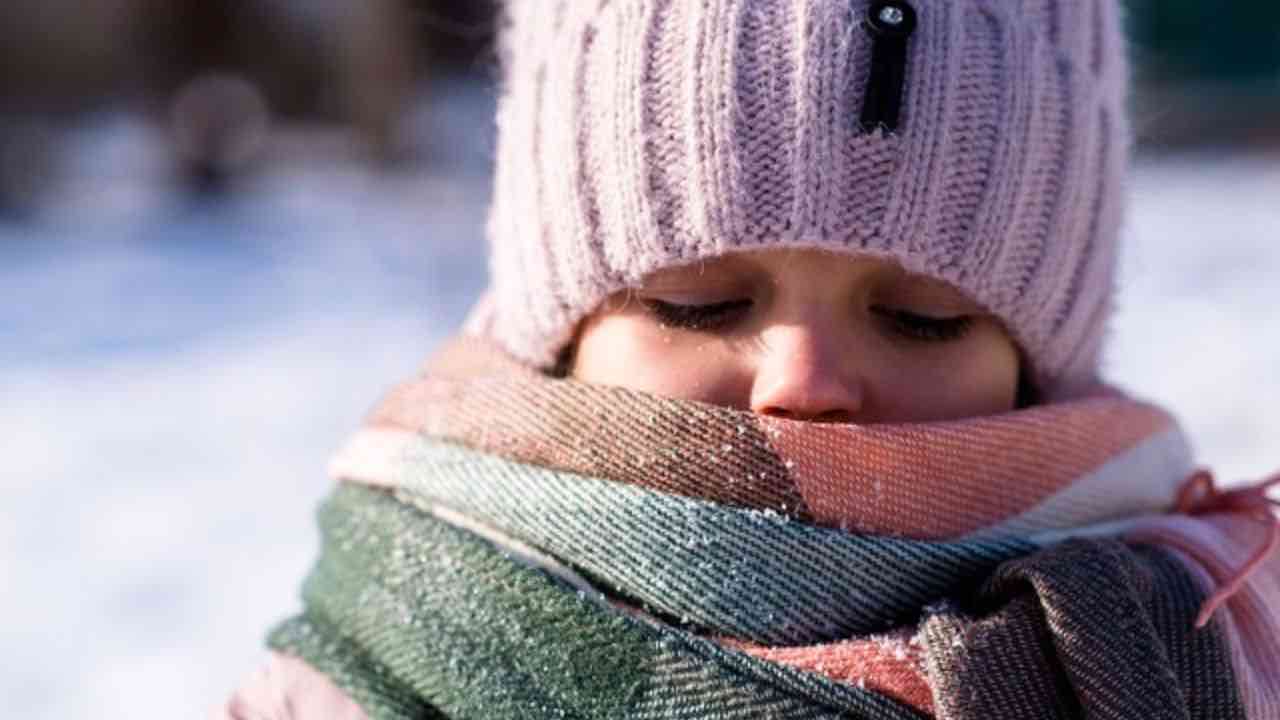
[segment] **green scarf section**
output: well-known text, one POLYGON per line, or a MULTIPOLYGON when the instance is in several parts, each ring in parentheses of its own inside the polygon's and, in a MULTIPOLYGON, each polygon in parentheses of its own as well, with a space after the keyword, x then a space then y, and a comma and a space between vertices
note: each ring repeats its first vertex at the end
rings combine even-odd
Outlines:
POLYGON ((440 520, 383 490, 343 484, 319 512, 326 549, 303 589, 307 612, 275 629, 268 642, 273 648, 302 657, 341 686, 375 720, 442 717, 506 719, 549 718, 866 718, 870 720, 908 720, 922 716, 880 695, 728 651, 684 631, 634 617, 510 557, 489 542, 440 520))

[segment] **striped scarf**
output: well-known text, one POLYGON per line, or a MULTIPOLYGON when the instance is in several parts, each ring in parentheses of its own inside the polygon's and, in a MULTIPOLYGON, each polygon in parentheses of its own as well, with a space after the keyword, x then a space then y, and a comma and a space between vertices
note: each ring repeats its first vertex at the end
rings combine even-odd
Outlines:
POLYGON ((1107 390, 1082 400, 956 422, 858 426, 803 423, 542 376, 471 339, 445 348, 418 377, 393 390, 331 465, 341 484, 320 511, 323 551, 303 590, 305 611, 272 632, 270 646, 324 674, 371 718, 996 718, 1280 718, 1280 567, 1265 558, 1274 523, 1262 491, 1223 493, 1194 468, 1178 425, 1162 411, 1107 390))

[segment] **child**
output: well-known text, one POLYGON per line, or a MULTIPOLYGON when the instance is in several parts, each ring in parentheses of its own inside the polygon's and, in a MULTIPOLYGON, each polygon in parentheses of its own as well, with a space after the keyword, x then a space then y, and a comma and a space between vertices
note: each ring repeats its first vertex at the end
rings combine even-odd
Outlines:
POLYGON ((1116 1, 1099 0, 512 0, 503 46, 506 69, 491 236, 492 284, 461 338, 388 396, 332 466, 341 483, 320 514, 325 549, 303 591, 305 611, 272 632, 273 662, 224 708, 222 717, 677 718, 1272 718, 1280 715, 1280 569, 1270 555, 1278 536, 1265 485, 1224 494, 1194 464, 1171 417, 1100 383, 1097 363, 1110 307, 1129 138, 1123 105, 1126 73, 1116 1))

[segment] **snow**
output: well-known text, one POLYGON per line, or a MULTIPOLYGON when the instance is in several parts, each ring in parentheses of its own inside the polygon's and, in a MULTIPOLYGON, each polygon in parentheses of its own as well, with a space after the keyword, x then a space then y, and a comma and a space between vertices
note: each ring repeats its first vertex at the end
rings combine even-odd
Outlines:
POLYGON ((1256 479, 1280 470, 1280 325, 1280 155, 1230 156, 1204 154, 1140 161, 1131 199, 1132 213, 1123 254, 1118 307, 1105 367, 1108 376, 1120 385, 1171 408, 1183 423, 1205 464, 1227 483, 1256 479))
MULTIPOLYGON (((297 607, 296 590, 315 552, 314 507, 330 486, 322 471, 330 454, 390 383, 406 375, 458 322, 485 279, 481 225, 488 194, 491 98, 484 92, 446 87, 446 98, 418 118, 433 139, 431 168, 378 175, 322 159, 296 164, 255 181, 252 192, 221 205, 198 206, 156 189, 164 176, 151 133, 127 118, 106 118, 77 141, 78 168, 53 208, 29 224, 0 224, 0 427, 5 435, 0 481, 0 699, 8 715, 35 719, 200 717, 258 664, 264 631, 297 607)), ((1280 468, 1280 324, 1280 158, 1216 154, 1142 160, 1135 182, 1120 301, 1107 368, 1112 379, 1173 409, 1183 419, 1205 462, 1228 479, 1251 479, 1280 468)))

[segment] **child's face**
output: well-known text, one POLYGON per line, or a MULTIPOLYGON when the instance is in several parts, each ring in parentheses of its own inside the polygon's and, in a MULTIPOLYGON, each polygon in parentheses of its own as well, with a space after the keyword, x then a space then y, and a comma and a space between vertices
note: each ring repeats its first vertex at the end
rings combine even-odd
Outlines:
POLYGON ((813 250, 771 250, 737 253, 697 265, 660 271, 648 278, 641 288, 611 296, 580 328, 571 375, 577 379, 796 419, 860 423, 934 421, 993 414, 1015 408, 1020 356, 1000 323, 948 285, 907 273, 887 261, 836 255, 813 250))

